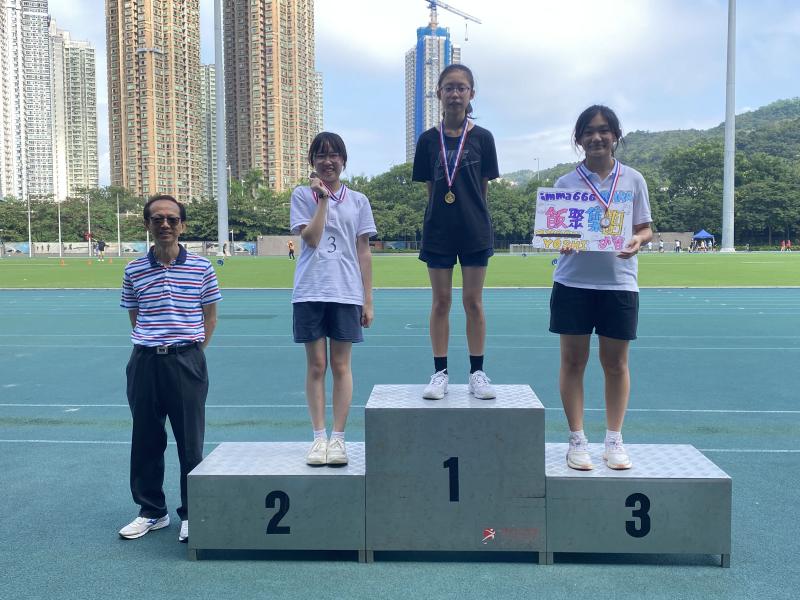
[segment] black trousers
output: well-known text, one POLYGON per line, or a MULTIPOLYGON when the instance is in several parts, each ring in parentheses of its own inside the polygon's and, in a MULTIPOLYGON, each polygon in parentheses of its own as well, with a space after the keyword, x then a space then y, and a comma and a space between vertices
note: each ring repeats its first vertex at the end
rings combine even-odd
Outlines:
POLYGON ((126 371, 127 379, 127 396, 133 419, 130 471, 130 485, 134 502, 141 506, 139 516, 150 518, 160 518, 168 513, 163 487, 165 466, 164 455, 167 445, 165 422, 168 416, 177 445, 180 469, 181 506, 176 510, 182 521, 188 518, 187 486, 187 474, 202 461, 205 423, 205 406, 208 388, 208 379, 205 355, 198 343, 167 354, 157 354, 151 349, 134 346, 126 371))

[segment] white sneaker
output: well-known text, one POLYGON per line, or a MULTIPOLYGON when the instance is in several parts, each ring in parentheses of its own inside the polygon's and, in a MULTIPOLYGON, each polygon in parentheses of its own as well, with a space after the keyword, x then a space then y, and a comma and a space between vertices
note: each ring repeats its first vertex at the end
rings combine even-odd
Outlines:
POLYGON ((188 541, 189 535, 188 520, 182 520, 181 525, 180 532, 178 537, 178 541, 182 543, 187 543, 188 541))
POLYGON ((119 531, 120 537, 127 539, 134 539, 142 537, 151 530, 157 530, 169 526, 170 522, 169 514, 159 518, 154 518, 138 517, 119 531))
POLYGON ((344 465, 348 463, 348 457, 346 451, 344 439, 333 437, 328 441, 327 454, 327 465, 344 465))
POLYGON ((432 376, 429 384, 425 388, 423 392, 423 398, 436 400, 443 399, 447 391, 449 379, 448 374, 445 369, 441 371, 438 371, 432 376))
POLYGON ((469 392, 477 398, 482 399, 491 399, 496 398, 496 393, 494 387, 490 384, 490 380, 486 374, 481 369, 470 374, 469 381, 469 392))
POLYGON ((621 438, 613 441, 606 442, 603 457, 608 467, 615 470, 624 470, 632 468, 632 462, 624 446, 621 438))
POLYGON ((589 451, 588 439, 584 438, 579 438, 571 436, 569 442, 569 449, 566 456, 568 467, 578 470, 592 470, 594 467, 589 451))
POLYGON ((327 451, 328 443, 326 438, 323 437, 315 439, 307 456, 307 465, 325 465, 327 462, 327 451))

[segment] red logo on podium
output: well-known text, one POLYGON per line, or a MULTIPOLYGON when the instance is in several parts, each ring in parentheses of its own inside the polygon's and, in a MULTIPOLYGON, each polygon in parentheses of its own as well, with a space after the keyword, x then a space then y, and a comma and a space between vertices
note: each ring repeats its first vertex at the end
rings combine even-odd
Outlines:
POLYGON ((494 541, 496 534, 495 528, 487 528, 483 530, 483 538, 481 543, 485 545, 490 541, 494 541))

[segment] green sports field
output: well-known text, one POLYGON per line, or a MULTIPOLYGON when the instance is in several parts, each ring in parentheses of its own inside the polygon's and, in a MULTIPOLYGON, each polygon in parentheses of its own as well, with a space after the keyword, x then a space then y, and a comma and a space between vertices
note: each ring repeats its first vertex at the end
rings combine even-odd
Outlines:
MULTIPOLYGON (((747 287, 800 286, 800 253, 761 253, 713 254, 640 254, 639 279, 641 287, 747 287)), ((57 258, 31 259, 24 258, 0 259, 0 288, 114 288, 119 287, 126 259, 110 257, 103 262, 81 258, 72 258, 61 261, 57 258)), ((291 288, 295 262, 283 257, 236 257, 225 259, 222 265, 215 264, 222 288, 291 288)), ((490 287, 550 287, 555 254, 537 254, 526 257, 498 255, 491 259, 485 284, 490 287)), ((374 286, 381 288, 406 287, 425 287, 429 285, 426 267, 413 255, 379 255, 374 255, 374 286)), ((457 268, 454 276, 456 285, 460 285, 460 275, 457 268)))

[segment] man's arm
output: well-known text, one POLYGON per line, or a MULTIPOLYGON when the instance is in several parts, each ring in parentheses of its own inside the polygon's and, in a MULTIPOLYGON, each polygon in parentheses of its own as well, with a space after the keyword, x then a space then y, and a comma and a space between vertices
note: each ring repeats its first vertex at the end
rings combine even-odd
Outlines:
POLYGON ((205 341, 201 345, 204 350, 209 344, 217 323, 217 303, 211 303, 202 306, 204 322, 205 341))
POLYGON ((132 329, 135 328, 138 314, 138 309, 132 309, 128 311, 132 329))

